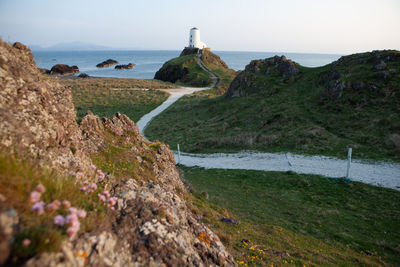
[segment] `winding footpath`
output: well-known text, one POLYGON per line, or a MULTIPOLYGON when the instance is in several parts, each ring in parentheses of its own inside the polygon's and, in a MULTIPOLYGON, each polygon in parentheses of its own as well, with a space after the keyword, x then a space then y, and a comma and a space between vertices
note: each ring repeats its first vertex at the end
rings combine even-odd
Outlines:
MULTIPOLYGON (((194 154, 181 152, 179 156, 174 150, 176 162, 186 166, 197 166, 207 168, 232 169, 260 170, 267 171, 292 171, 297 173, 322 175, 328 177, 337 178, 346 176, 347 161, 323 156, 306 156, 287 153, 272 153, 242 152, 231 154, 222 153, 208 154, 194 154)), ((351 180, 394 189, 400 190, 400 164, 394 163, 365 161, 361 160, 353 160, 351 164, 350 175, 351 180)), ((162 112, 184 95, 199 91, 213 88, 218 83, 218 77, 204 66, 198 55, 198 63, 203 69, 211 74, 213 78, 213 82, 211 86, 203 88, 183 87, 176 89, 164 89, 171 95, 166 101, 155 109, 141 118, 137 124, 141 133, 144 134, 144 130, 151 120, 162 112)))

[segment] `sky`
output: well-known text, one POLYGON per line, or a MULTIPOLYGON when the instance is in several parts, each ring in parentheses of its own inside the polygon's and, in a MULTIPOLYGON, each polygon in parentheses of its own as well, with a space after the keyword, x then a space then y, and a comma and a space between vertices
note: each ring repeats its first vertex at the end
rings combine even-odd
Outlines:
POLYGON ((70 0, 66 1, 50 0, 0 0, 0 35, 3 40, 11 42, 19 41, 29 45, 51 46, 60 43, 77 41, 117 48, 141 49, 180 50, 188 43, 190 27, 199 27, 201 34, 201 38, 212 50, 225 51, 252 51, 345 54, 382 49, 393 49, 400 50, 400 0, 198 0, 70 0))

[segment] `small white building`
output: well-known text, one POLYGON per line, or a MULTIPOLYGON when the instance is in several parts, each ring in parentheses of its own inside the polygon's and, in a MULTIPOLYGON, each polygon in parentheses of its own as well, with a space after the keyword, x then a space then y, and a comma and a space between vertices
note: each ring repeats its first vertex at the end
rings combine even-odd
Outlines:
POLYGON ((206 44, 202 42, 201 43, 200 36, 200 30, 197 28, 195 27, 190 30, 189 43, 189 48, 197 48, 202 49, 206 48, 206 44))

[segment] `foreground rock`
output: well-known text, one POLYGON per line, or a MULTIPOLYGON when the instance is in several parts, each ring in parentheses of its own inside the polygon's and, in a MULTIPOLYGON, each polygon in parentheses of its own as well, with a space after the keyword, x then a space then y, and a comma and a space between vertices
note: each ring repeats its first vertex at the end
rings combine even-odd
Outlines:
POLYGON ((227 98, 236 97, 242 97, 254 93, 267 90, 274 85, 263 81, 269 78, 275 79, 275 82, 281 80, 288 79, 298 74, 299 72, 298 64, 288 59, 284 56, 275 56, 261 60, 252 60, 245 68, 245 70, 238 74, 231 84, 226 95, 227 98))
POLYGON ((72 103, 72 96, 71 91, 48 79, 41 79, 37 69, 33 68, 35 64, 31 51, 24 45, 17 43, 11 46, 0 40, 0 104, 0 149, 38 160, 44 166, 51 166, 60 170, 69 169, 75 171, 85 168, 90 162, 88 156, 81 151, 82 145, 74 140, 81 138, 80 130, 75 120, 75 109, 72 103))
POLYGON ((110 66, 118 64, 118 61, 112 59, 108 59, 108 60, 102 62, 96 65, 96 67, 101 68, 110 66))
MULTIPOLYGON (((50 80, 42 80, 40 72, 34 68, 35 64, 30 50, 20 44, 12 46, 0 40, 0 77, 1 81, 0 102, 0 143, 1 149, 36 160, 42 165, 63 172, 89 169, 91 162, 89 154, 101 151, 115 141, 112 136, 122 137, 124 141, 132 144, 132 160, 137 160, 140 168, 144 168, 140 160, 143 151, 152 157, 149 165, 153 178, 138 180, 127 177, 117 184, 112 181, 112 175, 107 181, 119 199, 117 210, 108 214, 105 225, 100 229, 94 228, 93 232, 81 233, 77 239, 63 241, 59 252, 47 252, 37 255, 26 262, 26 266, 217 266, 232 266, 237 265, 217 236, 192 213, 185 201, 186 190, 175 167, 174 156, 168 146, 162 145, 155 150, 150 148, 150 142, 141 135, 135 123, 126 116, 118 113, 113 119, 101 119, 91 113, 84 117, 80 126, 76 124, 70 89, 64 88, 50 80)), ((6 223, 0 223, 0 235, 7 240, 13 240, 10 226, 16 224, 18 219, 9 220, 7 216, 6 223)), ((3 251, 8 251, 12 245, 8 242, 0 242, 3 251)), ((4 264, 6 256, 0 258, 4 264)))
POLYGON ((64 64, 57 64, 52 67, 49 73, 52 74, 66 75, 70 75, 75 73, 79 73, 80 72, 78 67, 74 65, 75 66, 71 66, 64 64))
POLYGON ((128 63, 130 64, 121 65, 117 65, 116 64, 115 69, 121 69, 119 70, 126 69, 131 69, 136 65, 132 63, 128 63))

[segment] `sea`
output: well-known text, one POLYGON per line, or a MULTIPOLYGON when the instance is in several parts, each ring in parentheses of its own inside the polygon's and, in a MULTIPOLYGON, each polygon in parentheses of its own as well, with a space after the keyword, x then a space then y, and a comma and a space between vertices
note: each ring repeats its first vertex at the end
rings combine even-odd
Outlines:
MULTIPOLYGON (((79 67, 81 73, 85 73, 94 77, 136 78, 141 79, 153 79, 155 74, 166 61, 179 56, 181 50, 132 50, 128 51, 115 50, 111 51, 33 51, 35 61, 38 67, 48 69, 57 64, 75 65, 79 67), (97 68, 96 65, 108 59, 112 59, 116 60, 121 64, 133 63, 137 65, 133 69, 125 70, 115 70, 113 66, 102 68, 97 68)), ((314 67, 323 66, 337 60, 342 55, 334 54, 291 53, 277 52, 255 52, 233 51, 211 51, 219 56, 226 62, 229 67, 235 70, 243 70, 250 61, 256 59, 262 59, 278 55, 283 55, 305 67, 314 67)))

